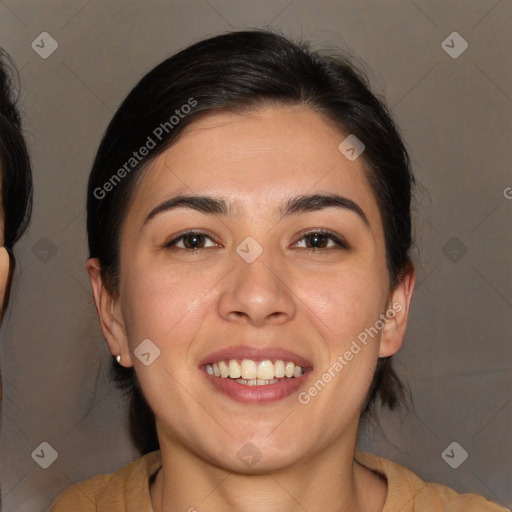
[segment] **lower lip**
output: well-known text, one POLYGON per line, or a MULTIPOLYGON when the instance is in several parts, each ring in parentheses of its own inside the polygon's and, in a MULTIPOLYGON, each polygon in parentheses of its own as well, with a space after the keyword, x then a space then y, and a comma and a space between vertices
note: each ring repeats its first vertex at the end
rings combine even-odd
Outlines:
POLYGON ((267 403, 277 401, 285 398, 298 391, 305 381, 309 372, 307 372, 300 377, 292 378, 286 378, 273 384, 248 386, 237 382, 233 379, 213 376, 204 371, 202 372, 216 390, 236 401, 246 403, 267 403))

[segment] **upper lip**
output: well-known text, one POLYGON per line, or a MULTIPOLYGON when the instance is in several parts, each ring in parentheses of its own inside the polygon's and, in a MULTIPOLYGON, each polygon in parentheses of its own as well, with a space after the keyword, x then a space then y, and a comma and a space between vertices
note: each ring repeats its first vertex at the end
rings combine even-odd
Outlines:
POLYGON ((248 359, 258 361, 265 360, 269 360, 273 361, 278 360, 289 361, 304 368, 311 367, 312 363, 305 358, 291 351, 277 347, 266 347, 246 345, 239 345, 224 348, 214 352, 201 359, 199 366, 209 364, 223 360, 235 359, 237 360, 248 359))

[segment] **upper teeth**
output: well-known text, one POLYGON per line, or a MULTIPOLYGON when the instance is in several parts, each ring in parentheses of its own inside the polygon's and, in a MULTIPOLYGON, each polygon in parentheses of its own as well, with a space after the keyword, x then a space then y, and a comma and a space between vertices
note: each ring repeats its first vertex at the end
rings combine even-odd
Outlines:
POLYGON ((285 362, 282 360, 277 360, 273 362, 269 360, 256 361, 248 359, 244 359, 240 362, 234 358, 229 360, 223 360, 210 364, 206 364, 205 369, 208 374, 224 378, 241 379, 249 381, 256 379, 267 381, 277 378, 292 377, 299 377, 303 372, 303 367, 296 365, 292 362, 285 362))

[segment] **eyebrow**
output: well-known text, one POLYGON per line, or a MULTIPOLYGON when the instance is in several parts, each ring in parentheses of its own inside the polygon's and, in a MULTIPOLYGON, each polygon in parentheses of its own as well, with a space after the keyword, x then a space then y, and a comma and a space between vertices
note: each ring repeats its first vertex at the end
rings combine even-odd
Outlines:
MULTIPOLYGON (((351 211, 357 214, 366 225, 369 226, 369 222, 362 208, 356 203, 350 199, 336 194, 313 194, 309 195, 303 195, 291 198, 282 205, 279 209, 280 217, 284 218, 292 215, 317 211, 333 207, 339 208, 351 211)), ((210 196, 204 196, 178 195, 163 202, 151 210, 145 219, 144 225, 160 214, 179 208, 189 208, 206 214, 215 215, 233 216, 237 213, 235 205, 221 198, 217 198, 210 196)))

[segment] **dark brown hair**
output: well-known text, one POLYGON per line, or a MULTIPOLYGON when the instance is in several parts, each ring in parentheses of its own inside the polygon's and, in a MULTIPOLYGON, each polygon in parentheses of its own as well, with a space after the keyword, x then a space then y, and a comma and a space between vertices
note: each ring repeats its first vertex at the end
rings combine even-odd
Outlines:
POLYGON ((1 204, 4 221, 4 247, 8 250, 10 261, 9 277, 2 307, 2 312, 7 307, 10 289, 15 266, 15 259, 12 251, 14 245, 19 239, 27 227, 30 218, 32 202, 32 177, 30 160, 27 147, 23 135, 20 116, 16 105, 19 93, 19 78, 14 65, 12 61, 4 51, 0 48, 0 159, 1 181, 1 204))
MULTIPOLYGON (((309 106, 346 134, 353 134, 366 145, 363 157, 368 169, 368 178, 380 208, 385 235, 387 265, 392 288, 413 268, 408 253, 411 246, 411 191, 414 180, 410 168, 408 155, 394 122, 382 102, 371 92, 366 78, 341 54, 331 56, 315 51, 306 43, 295 43, 284 37, 270 32, 255 30, 228 33, 198 42, 164 61, 142 78, 117 110, 101 142, 90 176, 88 188, 87 223, 90 257, 99 259, 104 282, 113 294, 117 293, 121 228, 132 195, 147 163, 171 145, 185 128, 204 114, 220 111, 246 111, 264 104, 309 106), (147 155, 134 165, 126 166, 135 151, 146 145, 148 138, 160 126, 167 126, 147 155), (192 100, 195 105, 176 125, 168 121, 192 100), (103 186, 116 175, 121 177, 111 188, 103 186)), ((125 368, 114 363, 114 378, 130 397, 130 432, 141 454, 159 448, 153 415, 142 394, 133 368, 125 368)), ((392 409, 404 399, 404 389, 391 364, 391 357, 380 358, 362 413, 367 415, 376 401, 392 409)))

